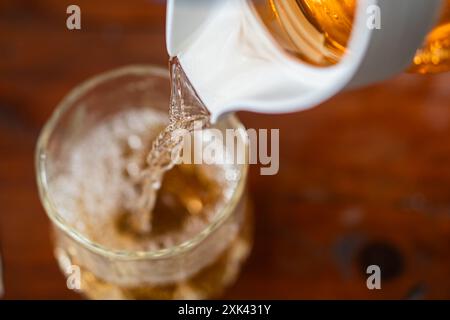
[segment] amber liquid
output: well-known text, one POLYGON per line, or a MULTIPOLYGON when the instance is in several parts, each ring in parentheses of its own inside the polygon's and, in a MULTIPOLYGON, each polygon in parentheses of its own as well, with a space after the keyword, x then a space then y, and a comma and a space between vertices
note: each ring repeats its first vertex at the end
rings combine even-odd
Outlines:
MULTIPOLYGON (((241 203, 235 208, 236 224, 240 226, 236 237, 227 245, 225 249, 213 262, 194 274, 181 281, 174 281, 161 284, 155 284, 143 282, 139 285, 121 285, 104 279, 93 272, 88 268, 84 267, 82 261, 79 261, 76 255, 70 257, 70 263, 81 267, 81 292, 86 298, 97 300, 117 300, 188 299, 201 299, 216 298, 220 296, 226 288, 236 280, 242 265, 251 250, 253 230, 253 220, 252 211, 246 198, 242 198, 241 203)), ((165 215, 175 220, 170 222, 166 218, 165 228, 178 222, 172 215, 180 215, 181 209, 163 207, 158 199, 155 210, 163 209, 165 215)), ((170 188, 176 188, 180 194, 181 187, 174 186, 172 179, 179 181, 180 176, 172 170, 169 174, 169 181, 164 183, 161 193, 166 194, 170 188)), ((72 246, 70 239, 60 231, 56 229, 56 241, 59 248, 66 248, 72 246)), ((63 272, 67 269, 61 262, 61 257, 57 257, 63 272)))
POLYGON ((444 7, 440 19, 436 27, 428 34, 423 47, 419 49, 414 59, 414 63, 411 67, 410 71, 424 74, 429 73, 438 73, 448 71, 450 70, 450 0, 445 0, 444 7))
MULTIPOLYGON (((353 25, 357 0, 251 0, 262 21, 275 39, 287 52, 308 63, 318 66, 328 66, 338 63, 346 52, 353 25)), ((410 72, 423 73, 436 73, 450 70, 450 0, 446 0, 441 16, 436 26, 428 35, 424 42, 423 47, 419 49, 410 68, 410 72)))

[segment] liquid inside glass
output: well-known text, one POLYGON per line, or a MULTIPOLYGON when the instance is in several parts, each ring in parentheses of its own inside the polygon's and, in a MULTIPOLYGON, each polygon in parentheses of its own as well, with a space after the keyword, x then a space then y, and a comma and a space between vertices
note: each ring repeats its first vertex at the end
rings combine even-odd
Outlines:
MULTIPOLYGON (((136 108, 128 107, 122 111, 105 117, 96 125, 71 141, 64 141, 68 148, 57 174, 53 174, 49 185, 56 206, 64 221, 91 242, 113 251, 146 252, 170 250, 189 242, 217 222, 217 218, 230 203, 239 185, 239 179, 226 179, 239 171, 237 164, 177 164, 182 151, 183 137, 173 133, 178 129, 184 129, 194 135, 198 129, 208 130, 210 124, 208 111, 197 96, 176 59, 170 62, 172 91, 168 117, 165 112, 143 107, 136 108)), ((222 226, 193 249, 166 258, 126 262, 101 259, 91 252, 86 251, 56 227, 57 257, 63 272, 71 265, 79 266, 81 270, 81 290, 87 297, 97 299, 196 299, 216 296, 235 279, 241 264, 250 251, 251 237, 251 217, 244 195, 222 226)), ((192 153, 204 151, 193 148, 192 153)))
MULTIPOLYGON (((358 0, 251 0, 261 20, 274 38, 287 52, 308 63, 318 66, 328 66, 338 63, 346 52, 352 29, 358 0)), ((424 42, 423 47, 419 49, 409 70, 418 73, 436 73, 450 70, 450 0, 445 0, 443 9, 438 23, 428 35, 424 42)))

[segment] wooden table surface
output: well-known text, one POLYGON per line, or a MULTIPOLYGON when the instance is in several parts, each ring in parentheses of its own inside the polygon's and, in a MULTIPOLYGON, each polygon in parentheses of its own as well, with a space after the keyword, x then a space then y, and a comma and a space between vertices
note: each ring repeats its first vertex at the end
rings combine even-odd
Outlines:
MULTIPOLYGON (((302 113, 273 116, 241 113, 240 117, 248 128, 280 128, 280 170, 277 176, 260 176, 258 167, 252 167, 249 185, 255 207, 256 233, 254 250, 237 283, 227 291, 225 298, 446 298, 450 295, 450 74, 429 77, 405 75, 369 88, 343 93, 318 107, 302 113), (383 271, 382 290, 367 290, 365 268, 369 264, 379 264, 383 271)), ((6 299, 79 299, 79 295, 68 290, 53 257, 49 231, 49 222, 38 198, 33 161, 33 154, 38 133, 56 105, 69 90, 85 79, 103 71, 130 64, 150 64, 167 65, 164 35, 164 2, 145 0, 126 1, 88 0, 70 2, 58 0, 0 0, 0 245, 3 258, 6 299), (68 31, 65 25, 67 5, 77 3, 82 10, 82 31, 68 31)))

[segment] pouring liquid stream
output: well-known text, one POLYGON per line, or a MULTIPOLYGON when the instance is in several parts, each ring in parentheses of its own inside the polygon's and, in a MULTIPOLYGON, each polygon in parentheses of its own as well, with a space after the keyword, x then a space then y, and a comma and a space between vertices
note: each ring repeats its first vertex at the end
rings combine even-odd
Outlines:
POLYGON ((152 229, 152 214, 156 201, 159 189, 164 178, 164 174, 175 166, 179 161, 182 155, 183 137, 179 132, 191 132, 205 128, 210 125, 210 115, 207 109, 198 97, 194 89, 185 74, 177 58, 170 59, 171 89, 171 95, 169 107, 169 123, 159 134, 155 139, 147 156, 145 167, 138 176, 134 182, 139 189, 139 197, 133 206, 129 215, 129 223, 131 228, 136 232, 142 234, 150 233, 152 229))

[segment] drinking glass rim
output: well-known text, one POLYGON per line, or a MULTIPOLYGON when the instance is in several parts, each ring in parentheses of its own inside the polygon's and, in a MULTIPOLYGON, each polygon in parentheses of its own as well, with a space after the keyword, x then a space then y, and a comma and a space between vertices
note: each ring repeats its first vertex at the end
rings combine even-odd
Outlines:
MULTIPOLYGON (((75 100, 87 93, 91 89, 104 82, 128 74, 142 75, 144 74, 169 79, 169 71, 161 66, 149 65, 128 65, 94 75, 73 88, 57 105, 50 118, 44 125, 38 138, 35 154, 35 167, 39 196, 47 215, 54 224, 78 243, 93 252, 110 258, 128 260, 161 259, 181 254, 194 248, 225 222, 232 213, 239 201, 243 193, 248 172, 248 163, 242 165, 239 181, 230 200, 207 227, 190 239, 172 247, 155 250, 114 250, 89 239, 73 227, 68 224, 60 214, 50 195, 46 167, 46 152, 49 140, 58 122, 75 100)), ((244 126, 234 115, 230 115, 229 120, 234 128, 245 130, 244 126)), ((245 158, 248 159, 248 139, 245 134, 241 134, 245 147, 245 158)))

